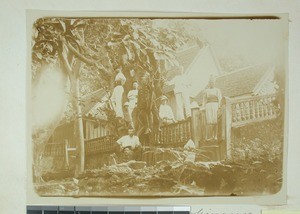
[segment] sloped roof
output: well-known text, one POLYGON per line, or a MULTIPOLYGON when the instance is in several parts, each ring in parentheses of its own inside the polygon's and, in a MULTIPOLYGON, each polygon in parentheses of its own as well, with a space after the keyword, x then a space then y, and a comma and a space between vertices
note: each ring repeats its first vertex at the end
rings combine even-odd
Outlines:
MULTIPOLYGON (((264 65, 259 65, 251 66, 246 68, 240 69, 236 71, 217 77, 216 78, 215 86, 221 90, 222 96, 233 97, 240 96, 252 93, 257 85, 259 84, 262 79, 270 70, 270 65, 268 64, 262 64, 264 65)), ((200 103, 202 102, 203 92, 202 90, 198 95, 197 94, 193 100, 194 100, 200 103)))
POLYGON ((200 91, 204 88, 209 80, 209 76, 212 75, 216 76, 221 74, 222 70, 211 46, 207 43, 203 44, 200 40, 196 40, 192 43, 189 43, 183 48, 177 51, 176 58, 180 65, 167 70, 166 80, 167 79, 166 83, 163 89, 164 93, 169 93, 173 91, 175 86, 174 83, 175 76, 184 75, 185 81, 189 82, 189 89, 190 96, 194 97, 200 91), (183 73, 181 73, 181 69, 183 69, 183 73))
POLYGON ((100 89, 98 90, 93 92, 89 94, 82 97, 82 105, 83 103, 82 111, 82 115, 86 117, 91 117, 95 119, 103 120, 107 120, 106 114, 101 110, 101 107, 105 105, 105 101, 107 100, 106 96, 107 96, 106 92, 104 89, 100 89))
MULTIPOLYGON (((193 45, 182 50, 179 50, 176 54, 176 58, 179 63, 180 66, 183 66, 184 71, 188 70, 187 69, 194 60, 197 55, 201 49, 201 47, 197 45, 193 45)), ((175 66, 170 69, 169 70, 166 75, 166 79, 169 80, 173 79, 176 76, 182 74, 180 73, 181 71, 180 69, 177 65, 175 68, 175 66)))

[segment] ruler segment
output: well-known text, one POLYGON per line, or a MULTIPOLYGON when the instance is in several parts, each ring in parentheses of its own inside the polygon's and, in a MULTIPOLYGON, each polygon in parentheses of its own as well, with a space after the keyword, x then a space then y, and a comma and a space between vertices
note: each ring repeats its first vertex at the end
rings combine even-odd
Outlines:
POLYGON ((190 214, 190 207, 186 207, 158 206, 121 206, 27 206, 27 214, 190 214))
POLYGON ((42 210, 27 210, 27 214, 43 214, 42 210))
POLYGON ((58 211, 44 210, 44 213, 42 214, 57 214, 58 212, 58 211))

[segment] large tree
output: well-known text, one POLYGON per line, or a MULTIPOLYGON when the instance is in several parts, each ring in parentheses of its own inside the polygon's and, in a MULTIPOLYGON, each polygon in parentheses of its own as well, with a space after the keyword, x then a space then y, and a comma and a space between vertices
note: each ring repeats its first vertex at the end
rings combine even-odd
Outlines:
MULTIPOLYGON (((65 77, 66 81, 69 81, 70 85, 70 102, 75 116, 74 119, 74 127, 75 139, 79 142, 76 142, 78 161, 76 173, 78 174, 84 170, 84 141, 82 115, 80 102, 80 95, 79 88, 80 90, 79 77, 83 64, 90 65, 97 63, 97 66, 102 66, 98 64, 100 63, 85 56, 86 51, 84 48, 83 32, 86 25, 86 20, 48 18, 36 20, 34 27, 32 54, 33 66, 32 72, 33 82, 38 81, 42 73, 44 65, 54 64, 59 67, 65 77)), ((35 158, 35 164, 37 164, 37 160, 41 154, 40 153, 44 145, 39 145, 35 144, 37 155, 35 158)), ((61 118, 53 118, 52 124, 57 124, 61 118)), ((54 129, 55 125, 51 127, 54 129)))
MULTIPOLYGON (((116 68, 121 67, 123 72, 127 79, 125 86, 125 92, 129 91, 132 81, 140 79, 145 73, 149 74, 151 85, 156 98, 162 94, 162 89, 164 82, 164 66, 168 65, 176 65, 175 50, 187 41, 188 37, 181 31, 166 27, 155 25, 156 20, 144 19, 84 19, 62 18, 42 18, 35 22, 33 30, 32 59, 32 77, 33 83, 38 82, 43 70, 43 66, 51 64, 59 67, 65 78, 65 81, 70 83, 70 104, 75 122, 75 136, 78 154, 77 174, 84 170, 84 146, 83 127, 81 111, 81 95, 89 92, 92 90, 106 87, 108 92, 112 90, 116 73, 116 68)), ((52 121, 52 131, 61 118, 52 121)), ((148 101, 155 104, 156 99, 148 101)), ((41 153, 37 152, 36 160, 41 153)), ((41 151, 43 146, 41 146, 37 151, 41 151)))
MULTIPOLYGON (((100 59, 102 63, 107 69, 112 68, 112 75, 100 72, 99 75, 90 67, 84 70, 89 71, 91 79, 85 77, 86 82, 90 82, 95 76, 100 76, 102 81, 98 81, 99 87, 106 85, 112 91, 114 79, 117 73, 117 68, 121 67, 123 73, 127 79, 125 86, 125 95, 129 91, 133 81, 137 80, 141 83, 141 79, 146 73, 149 74, 149 87, 151 87, 151 93, 148 106, 154 106, 158 104, 157 102, 162 93, 162 89, 165 81, 165 66, 169 66, 179 65, 176 59, 175 50, 192 38, 184 32, 179 26, 175 24, 170 28, 170 21, 164 20, 136 19, 91 19, 85 31, 85 40, 91 50, 102 53, 100 59)), ((143 103, 139 101, 137 109, 142 109, 140 108, 143 103)), ((112 118, 108 121, 114 121, 112 118)), ((154 124, 156 127, 158 124, 154 124)))

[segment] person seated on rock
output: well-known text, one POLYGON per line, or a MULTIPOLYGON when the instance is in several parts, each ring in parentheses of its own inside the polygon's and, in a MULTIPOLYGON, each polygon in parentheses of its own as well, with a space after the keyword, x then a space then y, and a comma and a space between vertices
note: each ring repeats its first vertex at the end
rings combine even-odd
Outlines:
POLYGON ((134 131, 133 127, 129 127, 128 131, 128 135, 126 135, 117 140, 117 144, 119 145, 119 152, 118 152, 121 157, 122 160, 123 158, 123 161, 127 161, 131 159, 135 159, 139 158, 141 151, 141 144, 138 136, 134 135, 134 131))

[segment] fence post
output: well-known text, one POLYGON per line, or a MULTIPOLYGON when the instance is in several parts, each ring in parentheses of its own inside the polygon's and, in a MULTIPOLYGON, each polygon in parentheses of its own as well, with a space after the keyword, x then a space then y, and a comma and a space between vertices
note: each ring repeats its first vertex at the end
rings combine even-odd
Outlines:
POLYGON ((199 106, 197 102, 193 102, 191 105, 191 137, 195 144, 196 148, 199 148, 200 135, 199 124, 199 106))
POLYGON ((224 97, 225 105, 225 133, 226 151, 226 156, 227 158, 231 158, 231 137, 232 119, 232 115, 231 102, 230 98, 226 97, 224 97))
POLYGON ((69 161, 68 146, 68 141, 66 138, 64 141, 65 154, 66 164, 68 168, 69 166, 69 161))

